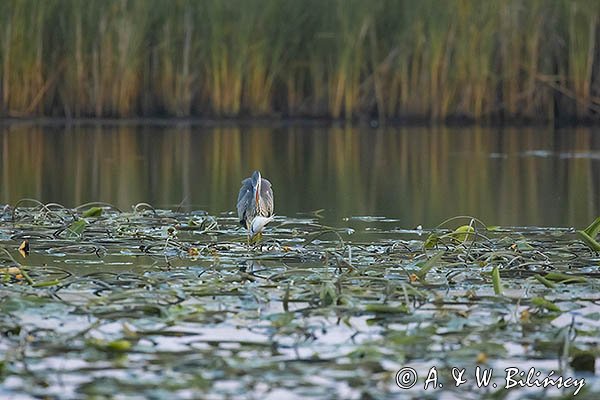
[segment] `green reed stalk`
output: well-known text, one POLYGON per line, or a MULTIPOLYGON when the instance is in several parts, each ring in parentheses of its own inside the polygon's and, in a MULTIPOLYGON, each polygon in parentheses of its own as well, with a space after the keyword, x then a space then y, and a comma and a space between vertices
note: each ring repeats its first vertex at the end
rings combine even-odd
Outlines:
POLYGON ((474 0, 436 1, 382 0, 370 5, 363 1, 221 0, 192 1, 136 0, 46 0, 7 0, 0 3, 0 116, 55 116, 78 117, 125 116, 267 116, 272 115, 321 116, 352 119, 366 116, 380 119, 414 117, 438 122, 455 116, 484 121, 494 118, 517 119, 599 119, 600 101, 597 88, 600 83, 600 2, 587 0, 481 2, 474 0))

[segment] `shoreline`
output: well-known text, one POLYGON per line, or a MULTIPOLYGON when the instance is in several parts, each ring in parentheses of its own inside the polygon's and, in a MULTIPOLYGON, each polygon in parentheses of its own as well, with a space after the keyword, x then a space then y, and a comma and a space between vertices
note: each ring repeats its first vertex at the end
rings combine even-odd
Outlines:
POLYGON ((181 125, 186 126, 211 127, 236 126, 275 126, 279 127, 296 126, 325 127, 358 127, 374 129, 388 127, 410 127, 414 128, 457 127, 470 128, 474 127, 485 128, 550 128, 555 129, 584 127, 589 128, 600 127, 600 120, 550 121, 533 121, 513 120, 509 121, 493 120, 483 122, 464 118, 449 118, 443 121, 432 121, 426 118, 410 117, 406 118, 388 119, 381 121, 376 118, 337 119, 326 117, 126 117, 122 118, 116 117, 99 118, 95 117, 74 118, 58 117, 5 117, 0 119, 0 125, 5 127, 26 125, 39 126, 173 126, 181 125))

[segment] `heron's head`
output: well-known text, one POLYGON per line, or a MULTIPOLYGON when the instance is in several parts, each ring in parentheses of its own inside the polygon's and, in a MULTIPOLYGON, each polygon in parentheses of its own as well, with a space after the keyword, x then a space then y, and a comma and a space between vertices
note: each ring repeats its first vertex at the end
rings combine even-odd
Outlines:
POLYGON ((251 178, 252 179, 253 193, 256 204, 259 204, 261 185, 261 175, 259 171, 254 171, 251 178))
POLYGON ((265 226, 274 219, 274 215, 273 215, 269 217, 264 217, 259 215, 254 218, 250 226, 249 232, 251 237, 253 237, 262 232, 265 226))

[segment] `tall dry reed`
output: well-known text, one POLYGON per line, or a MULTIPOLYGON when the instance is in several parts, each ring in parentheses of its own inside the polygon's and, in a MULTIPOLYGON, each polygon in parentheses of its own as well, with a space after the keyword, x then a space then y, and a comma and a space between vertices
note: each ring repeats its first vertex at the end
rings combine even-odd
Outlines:
POLYGON ((176 1, 157 0, 7 0, 0 3, 0 116, 130 117, 137 116, 298 116, 344 118, 416 119, 438 121, 454 118, 477 120, 597 120, 600 113, 600 2, 592 0, 509 0, 502 2, 483 2, 475 0, 436 1, 382 0, 371 3, 359 0, 234 0, 176 1))

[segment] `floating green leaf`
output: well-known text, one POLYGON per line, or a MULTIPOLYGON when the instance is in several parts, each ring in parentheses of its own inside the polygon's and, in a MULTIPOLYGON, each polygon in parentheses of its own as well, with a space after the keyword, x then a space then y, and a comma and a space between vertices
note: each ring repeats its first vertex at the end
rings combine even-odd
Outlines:
POLYGON ((531 303, 536 306, 545 309, 549 311, 557 312, 561 312, 562 311, 558 306, 542 297, 535 297, 531 299, 531 303))
POLYGON ((334 285, 330 282, 324 282, 321 287, 320 295, 321 305, 324 306, 328 306, 334 303, 336 299, 336 291, 334 285))
POLYGON ((131 349, 132 345, 133 344, 129 341, 124 339, 123 339, 111 341, 110 342, 106 344, 106 349, 110 351, 121 352, 125 352, 131 349))
POLYGON ((600 231, 600 217, 597 217, 588 227, 583 230, 588 236, 595 239, 595 238, 598 234, 600 231))
POLYGON ((107 341, 100 339, 93 338, 88 340, 87 343, 92 346, 100 350, 111 352, 126 352, 132 348, 132 343, 128 340, 124 339, 120 339, 111 341, 107 341))
POLYGON ((87 223, 84 219, 80 219, 75 221, 67 228, 67 237, 70 238, 76 238, 81 236, 87 225, 87 223))
POLYGON ((522 251, 527 251, 534 250, 534 247, 524 240, 518 240, 515 242, 515 246, 517 250, 522 251))
POLYGON ((492 280, 493 284, 494 292, 497 295, 502 295, 503 289, 498 266, 495 266, 492 270, 492 280))
POLYGON ((46 287, 58 285, 60 282, 60 280, 56 279, 52 280, 51 280, 40 282, 39 282, 32 284, 32 287, 46 287))
POLYGON ((537 274, 533 277, 545 286, 549 288, 553 288, 557 286, 552 282, 541 275, 537 274))
POLYGON ((102 215, 103 209, 100 207, 91 207, 91 208, 85 211, 82 215, 84 218, 93 217, 98 217, 102 215))
POLYGON ((424 280, 427 274, 441 259, 444 254, 444 251, 439 251, 427 260, 425 262, 417 264, 421 268, 415 274, 420 280, 424 280))
POLYGON ((452 237, 459 242, 464 242, 470 239, 473 239, 473 236, 475 232, 475 229, 470 225, 464 225, 459 227, 452 233, 452 237))
POLYGON ((423 247, 426 249, 431 249, 436 247, 439 242, 439 236, 434 233, 431 233, 427 238, 424 243, 423 247))
POLYGON ((405 305, 393 306, 382 304, 377 304, 374 303, 370 304, 365 304, 365 311, 375 313, 396 314, 401 313, 406 314, 404 313, 409 313, 409 308, 405 305))
POLYGON ((580 283, 587 282, 587 278, 583 276, 578 276, 566 274, 558 272, 550 272, 544 276, 545 279, 556 282, 565 284, 568 283, 580 283))
POLYGON ((291 323, 294 319, 294 313, 292 312, 285 312, 281 313, 278 313, 272 314, 267 317, 267 319, 271 321, 271 323, 274 327, 279 328, 286 326, 291 323))
POLYGON ((600 244, 592 237, 585 231, 578 231, 578 233, 581 238, 588 247, 592 250, 598 252, 600 252, 600 244))

